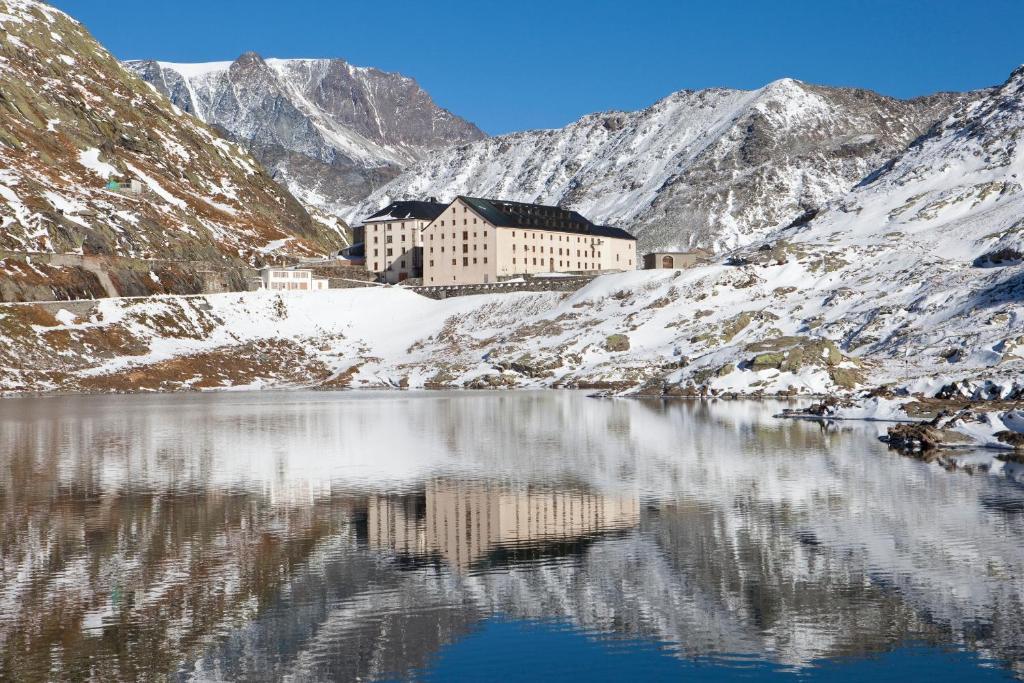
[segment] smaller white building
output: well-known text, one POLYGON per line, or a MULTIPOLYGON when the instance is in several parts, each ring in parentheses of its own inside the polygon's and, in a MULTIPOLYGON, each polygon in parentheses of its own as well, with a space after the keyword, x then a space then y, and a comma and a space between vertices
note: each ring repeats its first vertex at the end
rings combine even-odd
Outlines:
POLYGON ((261 269, 261 288, 266 290, 283 291, 305 291, 324 290, 328 289, 328 279, 314 278, 312 270, 304 269, 294 269, 268 266, 261 269))

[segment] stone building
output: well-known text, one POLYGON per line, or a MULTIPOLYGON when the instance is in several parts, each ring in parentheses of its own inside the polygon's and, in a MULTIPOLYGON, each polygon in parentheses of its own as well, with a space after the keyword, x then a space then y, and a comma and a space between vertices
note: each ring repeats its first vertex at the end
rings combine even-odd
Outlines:
POLYGON ((576 212, 552 206, 459 196, 423 229, 423 285, 475 284, 496 282, 520 275, 634 270, 637 266, 636 238, 622 229, 596 225, 576 212))
POLYGON ((422 240, 424 228, 444 211, 446 205, 432 201, 396 201, 365 219, 363 227, 364 255, 366 269, 377 275, 379 280, 390 283, 398 283, 410 278, 419 278, 423 277, 422 240))
POLYGON ((701 249, 691 251, 679 252, 657 252, 645 254, 643 258, 643 266, 644 270, 655 269, 684 269, 708 263, 712 257, 712 253, 701 249))

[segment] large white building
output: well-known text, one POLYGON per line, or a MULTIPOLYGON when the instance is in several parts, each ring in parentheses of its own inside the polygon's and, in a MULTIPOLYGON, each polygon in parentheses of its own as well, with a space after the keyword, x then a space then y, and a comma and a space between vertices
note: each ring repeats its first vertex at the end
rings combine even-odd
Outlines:
POLYGON ((396 201, 364 220, 364 244, 366 268, 384 282, 395 283, 411 278, 421 278, 423 274, 423 229, 444 210, 446 205, 431 201, 396 201))
POLYGON ((576 212, 553 206, 459 196, 447 206, 432 202, 396 202, 366 219, 366 267, 382 280, 391 283, 422 277, 423 284, 430 286, 492 283, 522 275, 549 273, 587 273, 634 270, 637 266, 636 239, 623 229, 595 224, 576 212))

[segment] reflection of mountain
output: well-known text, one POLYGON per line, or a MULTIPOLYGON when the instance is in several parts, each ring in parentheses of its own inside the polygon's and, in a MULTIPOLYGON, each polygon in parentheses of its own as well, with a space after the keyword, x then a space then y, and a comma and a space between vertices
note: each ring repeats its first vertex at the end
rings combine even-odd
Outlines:
POLYGON ((433 480, 426 484, 423 495, 411 496, 371 496, 368 508, 368 538, 370 545, 404 554, 425 556, 438 553, 450 566, 463 570, 499 549, 513 549, 518 546, 538 546, 565 541, 574 541, 596 534, 634 526, 639 521, 639 501, 634 497, 625 496, 611 497, 582 491, 529 488, 517 489, 492 482, 433 480))
POLYGON ((23 400, 4 405, 0 418, 0 679, 77 678, 159 678, 177 670, 182 678, 325 679, 403 675, 426 665, 435 653, 492 615, 566 621, 595 636, 638 636, 670 644, 682 656, 739 655, 803 667, 815 659, 877 651, 910 640, 965 645, 996 659, 1024 662, 1024 525, 1022 488, 996 470, 970 477, 888 454, 856 431, 824 431, 816 424, 772 421, 774 406, 748 403, 653 403, 593 401, 574 394, 415 396, 285 395, 23 400))

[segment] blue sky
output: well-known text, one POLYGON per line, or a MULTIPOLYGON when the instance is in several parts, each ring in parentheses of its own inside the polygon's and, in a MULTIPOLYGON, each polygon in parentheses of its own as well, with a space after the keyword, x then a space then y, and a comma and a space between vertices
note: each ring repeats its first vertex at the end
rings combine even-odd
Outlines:
POLYGON ((908 97, 944 90, 972 89, 1002 82, 1024 59, 1024 0, 748 0, 507 0, 503 2, 439 0, 387 1, 153 0, 147 3, 104 0, 52 0, 53 4, 80 19, 117 57, 188 61, 226 60, 251 49, 267 57, 341 57, 355 64, 397 71, 417 79, 438 103, 495 134, 524 129, 561 126, 591 111, 641 108, 677 89, 717 86, 753 88, 785 76, 822 84, 867 87, 892 96, 908 97))

